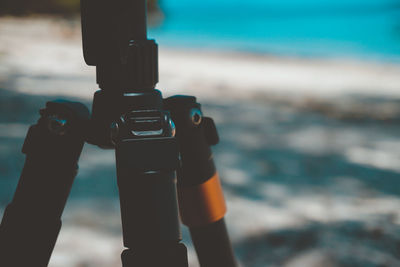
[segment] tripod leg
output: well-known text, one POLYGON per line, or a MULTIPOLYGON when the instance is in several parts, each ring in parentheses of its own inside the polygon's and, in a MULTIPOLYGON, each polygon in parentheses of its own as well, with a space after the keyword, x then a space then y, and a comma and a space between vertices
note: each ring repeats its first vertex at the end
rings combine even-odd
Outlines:
POLYGON ((183 223, 189 227, 193 243, 195 247, 201 267, 232 267, 236 266, 236 262, 228 235, 224 220, 224 216, 226 212, 226 207, 221 186, 212 157, 210 146, 218 143, 218 137, 215 126, 211 118, 203 117, 200 108, 200 104, 196 103, 196 98, 189 96, 175 96, 164 100, 164 107, 171 112, 171 116, 177 127, 177 136, 182 163, 182 167, 178 171, 178 190, 180 214, 183 223))
POLYGON ((178 208, 176 186, 176 170, 179 163, 177 143, 174 137, 174 131, 168 112, 162 111, 162 99, 159 91, 153 90, 149 92, 122 95, 118 96, 102 91, 97 92, 94 101, 93 117, 100 125, 110 125, 111 121, 101 122, 100 118, 107 120, 107 113, 111 110, 119 114, 112 123, 113 127, 112 135, 115 146, 117 173, 117 179, 119 192, 124 245, 127 249, 122 254, 122 262, 124 267, 158 267, 162 266, 181 267, 188 267, 186 247, 180 243, 181 237, 178 214, 178 208))
POLYGON ((6 208, 0 227, 0 266, 15 267, 33 266, 42 267, 47 266, 59 232, 61 227, 61 216, 71 187, 78 168, 77 162, 84 144, 84 137, 83 130, 85 123, 89 118, 89 112, 85 106, 77 102, 56 101, 48 102, 45 109, 41 110, 41 117, 36 125, 30 127, 22 150, 26 155, 26 161, 12 201, 6 208))

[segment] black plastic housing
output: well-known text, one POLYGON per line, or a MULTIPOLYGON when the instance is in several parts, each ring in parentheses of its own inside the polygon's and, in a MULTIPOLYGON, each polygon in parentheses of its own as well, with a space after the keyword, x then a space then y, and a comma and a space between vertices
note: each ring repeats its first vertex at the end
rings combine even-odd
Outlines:
POLYGON ((118 56, 122 48, 126 47, 130 40, 142 41, 147 39, 146 0, 81 0, 82 42, 83 40, 83 52, 86 63, 91 66, 97 66, 108 57, 118 56))
POLYGON ((117 93, 136 92, 142 92, 154 89, 158 81, 158 47, 154 40, 147 40, 146 11, 146 0, 81 0, 81 8, 83 51, 84 57, 87 64, 97 68, 97 82, 100 88, 104 90, 113 91, 117 93))
POLYGON ((190 116, 190 111, 193 109, 201 109, 201 105, 196 102, 196 98, 192 96, 187 96, 179 95, 164 99, 164 108, 170 112, 177 129, 177 135, 182 162, 182 166, 178 170, 178 186, 193 186, 201 184, 205 182, 213 176, 216 172, 215 164, 214 163, 210 146, 218 142, 218 137, 215 126, 210 118, 203 117, 201 124, 195 127, 193 125, 190 116))

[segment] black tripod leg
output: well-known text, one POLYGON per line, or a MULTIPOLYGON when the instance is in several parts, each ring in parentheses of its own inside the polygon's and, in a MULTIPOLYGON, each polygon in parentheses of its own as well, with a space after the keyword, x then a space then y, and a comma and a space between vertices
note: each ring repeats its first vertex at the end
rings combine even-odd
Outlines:
POLYGON ((193 243, 195 247, 201 267, 232 267, 236 266, 236 262, 231 245, 224 220, 224 216, 226 212, 226 206, 220 182, 213 160, 210 146, 217 144, 219 140, 215 125, 211 118, 203 117, 200 107, 200 104, 196 103, 196 98, 189 96, 175 96, 164 100, 164 107, 171 112, 172 118, 176 125, 177 131, 176 135, 178 140, 180 153, 182 162, 182 166, 178 171, 178 191, 180 214, 183 223, 189 227, 193 243))
POLYGON ((61 227, 61 216, 75 176, 76 176, 78 167, 77 163, 84 143, 83 129, 89 117, 89 112, 85 106, 77 102, 56 101, 48 102, 45 109, 41 110, 41 117, 36 125, 30 127, 22 150, 26 155, 26 161, 15 193, 12 201, 6 208, 0 227, 0 266, 15 267, 22 267, 26 266, 41 267, 47 266, 59 232, 61 227))
MULTIPOLYGON (((112 94, 102 91, 96 93, 93 106, 93 119, 98 124, 100 129, 111 123, 113 140, 115 146, 118 184, 121 210, 121 216, 124 245, 127 249, 121 254, 123 267, 158 267, 162 266, 181 267, 188 267, 186 247, 180 243, 181 239, 177 198, 176 179, 176 172, 179 162, 178 149, 169 113, 162 110, 162 98, 159 91, 153 90, 148 92, 120 95, 112 94), (112 121, 108 121, 110 110, 117 114, 112 121)), ((105 138, 110 135, 105 134, 105 138)))

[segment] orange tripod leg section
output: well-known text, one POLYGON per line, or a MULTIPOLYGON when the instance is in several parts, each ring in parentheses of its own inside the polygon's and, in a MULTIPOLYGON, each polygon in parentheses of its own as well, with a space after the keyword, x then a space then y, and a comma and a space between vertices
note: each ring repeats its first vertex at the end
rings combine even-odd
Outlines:
POLYGON ((227 230, 224 219, 227 209, 219 176, 216 170, 211 150, 211 146, 216 145, 219 140, 216 128, 212 119, 203 116, 200 104, 196 102, 196 98, 191 96, 175 96, 164 100, 164 108, 170 111, 173 122, 176 124, 176 136, 178 141, 181 160, 181 165, 177 172, 178 198, 181 220, 189 229, 191 236, 201 267, 233 267, 237 266, 236 261, 227 230))
POLYGON ((227 211, 227 207, 225 201, 221 184, 218 173, 215 173, 210 179, 203 183, 195 186, 184 186, 178 188, 178 197, 180 205, 181 222, 189 227, 197 227, 213 223, 222 219, 225 215, 227 211))

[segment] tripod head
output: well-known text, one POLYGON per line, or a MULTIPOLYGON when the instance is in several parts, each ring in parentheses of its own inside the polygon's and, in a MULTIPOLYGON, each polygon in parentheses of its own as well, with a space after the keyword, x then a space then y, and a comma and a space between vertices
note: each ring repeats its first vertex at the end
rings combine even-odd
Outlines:
POLYGON ((82 35, 83 43, 83 52, 86 63, 91 66, 96 66, 97 82, 102 90, 112 91, 118 93, 132 93, 145 92, 154 89, 158 81, 158 47, 154 40, 147 40, 147 24, 146 20, 147 16, 146 0, 81 0, 82 35))

